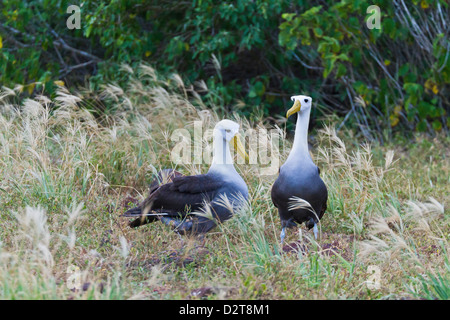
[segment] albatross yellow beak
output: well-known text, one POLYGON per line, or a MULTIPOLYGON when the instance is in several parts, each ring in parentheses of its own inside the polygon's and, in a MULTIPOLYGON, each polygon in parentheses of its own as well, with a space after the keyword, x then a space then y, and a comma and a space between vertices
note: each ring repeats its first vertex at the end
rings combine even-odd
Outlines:
POLYGON ((238 134, 236 134, 232 139, 232 143, 235 150, 245 159, 246 163, 250 162, 249 161, 249 157, 245 150, 245 149, 242 143, 238 134))
POLYGON ((301 109, 301 102, 300 104, 299 100, 295 100, 293 107, 288 110, 287 113, 286 118, 288 118, 293 114, 299 112, 301 109))

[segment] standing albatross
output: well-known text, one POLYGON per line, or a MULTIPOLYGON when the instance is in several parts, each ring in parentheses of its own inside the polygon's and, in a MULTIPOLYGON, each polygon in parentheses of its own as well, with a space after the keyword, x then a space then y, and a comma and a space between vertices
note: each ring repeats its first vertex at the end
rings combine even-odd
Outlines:
POLYGON ((317 224, 325 212, 328 194, 326 186, 319 175, 320 171, 318 167, 314 164, 308 150, 308 128, 312 102, 312 98, 307 96, 299 95, 291 97, 294 102, 293 107, 287 111, 287 119, 292 114, 297 113, 297 120, 293 145, 292 149, 286 161, 280 168, 279 175, 272 188, 271 195, 273 203, 278 209, 282 227, 281 238, 282 244, 285 237, 286 228, 293 227, 304 222, 309 229, 314 228, 314 234, 316 238, 318 233, 317 224), (309 204, 303 205, 298 205, 303 200, 309 204))
POLYGON ((159 219, 164 223, 173 227, 180 234, 204 234, 216 226, 217 222, 222 222, 232 217, 234 209, 239 208, 248 197, 248 189, 246 184, 235 168, 229 146, 232 141, 234 146, 241 155, 247 159, 248 157, 238 136, 239 126, 236 122, 226 119, 217 123, 214 129, 213 138, 213 159, 208 173, 200 175, 184 176, 173 170, 168 169, 161 171, 158 175, 158 180, 166 180, 164 185, 155 180, 151 185, 149 196, 138 206, 127 211, 121 216, 138 218, 129 223, 130 227, 136 227, 153 222, 159 219), (211 212, 214 219, 201 215, 190 213, 196 211, 211 212), (232 205, 232 208, 226 206, 224 202, 225 196, 232 205), (209 209, 204 208, 209 205, 209 209))

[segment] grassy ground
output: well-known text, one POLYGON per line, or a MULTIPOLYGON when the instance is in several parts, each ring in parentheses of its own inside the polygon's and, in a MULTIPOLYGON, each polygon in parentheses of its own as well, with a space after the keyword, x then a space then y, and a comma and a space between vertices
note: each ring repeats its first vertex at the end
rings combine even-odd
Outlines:
MULTIPOLYGON (((129 69, 131 85, 124 89, 109 84, 96 100, 89 91, 73 95, 62 88, 53 100, 40 96, 16 106, 15 91, 3 88, 0 95, 0 299, 222 299, 394 299, 407 298, 446 299, 450 298, 449 225, 449 137, 442 135, 435 138, 416 136, 414 142, 397 140, 385 146, 363 144, 349 131, 335 132, 333 121, 315 134, 312 153, 329 191, 328 209, 320 224, 320 237, 316 242, 305 228, 299 233, 291 229, 282 248, 279 243, 280 221, 270 198, 270 188, 276 176, 261 176, 258 165, 236 165, 250 188, 249 205, 203 239, 181 238, 166 226, 156 223, 134 230, 127 228, 127 220, 118 217, 128 207, 142 200, 153 174, 160 169, 174 167, 169 154, 176 142, 170 140, 173 129, 184 128, 193 133, 193 121, 201 119, 205 128, 212 128, 218 117, 201 106, 194 107, 185 97, 193 92, 182 84, 179 78, 159 79, 152 69, 142 66, 137 72, 129 69), (113 106, 115 110, 96 119, 86 108, 97 108, 100 100, 113 106)), ((175 166, 185 174, 207 172, 208 164, 175 166)), ((290 141, 280 153, 281 161, 287 158, 290 141)), ((244 119, 237 119, 245 131, 252 126, 244 119)), ((264 127, 263 119, 254 121, 253 127, 264 127)))

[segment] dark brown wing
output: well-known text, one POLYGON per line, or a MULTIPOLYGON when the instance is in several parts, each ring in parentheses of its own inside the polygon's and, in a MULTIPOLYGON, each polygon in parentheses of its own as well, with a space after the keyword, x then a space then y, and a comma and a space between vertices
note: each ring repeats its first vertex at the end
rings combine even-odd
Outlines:
POLYGON ((161 185, 172 182, 174 178, 184 176, 184 175, 177 171, 173 169, 164 169, 160 171, 159 171, 156 177, 152 182, 149 187, 149 196, 161 185))
POLYGON ((140 217, 129 225, 134 227, 157 220, 157 215, 153 216, 146 216, 146 214, 164 213, 168 216, 176 216, 183 215, 192 210, 196 210, 202 206, 204 200, 208 201, 213 199, 224 184, 224 182, 216 177, 205 174, 206 175, 188 176, 180 176, 176 177, 169 183, 161 185, 154 190, 138 207, 129 210, 122 216, 133 217, 140 217))
POLYGON ((174 178, 172 182, 162 186, 155 192, 153 197, 145 204, 148 205, 152 203, 151 208, 152 210, 163 209, 174 210, 180 212, 186 211, 186 207, 190 207, 193 211, 202 205, 204 200, 212 200, 220 189, 224 184, 224 181, 211 176, 207 174, 204 175, 188 176, 174 178))

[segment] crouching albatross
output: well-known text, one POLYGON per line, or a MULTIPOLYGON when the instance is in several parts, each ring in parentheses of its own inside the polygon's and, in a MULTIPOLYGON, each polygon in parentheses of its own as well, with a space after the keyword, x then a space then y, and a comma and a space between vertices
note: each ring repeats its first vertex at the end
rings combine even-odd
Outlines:
POLYGON ((282 244, 285 237, 286 229, 295 226, 304 222, 309 229, 314 228, 314 233, 316 240, 318 231, 317 224, 322 217, 326 209, 327 197, 328 195, 326 186, 319 175, 320 171, 318 167, 314 164, 309 153, 307 136, 312 102, 312 98, 307 96, 300 95, 290 97, 294 102, 293 107, 287 111, 287 118, 297 112, 297 120, 293 145, 292 149, 286 161, 280 168, 279 175, 272 188, 271 197, 274 204, 278 209, 279 214, 282 226, 281 239, 282 244))
POLYGON ((213 134, 213 159, 209 171, 205 174, 190 176, 185 176, 171 169, 165 169, 158 174, 158 181, 151 183, 149 196, 135 208, 129 210, 121 216, 137 218, 129 223, 130 227, 136 227, 159 220, 172 227, 180 234, 203 234, 211 230, 219 223, 231 218, 233 211, 239 208, 248 197, 248 189, 246 184, 235 168, 229 146, 231 141, 237 152, 247 159, 249 159, 238 136, 239 124, 230 120, 225 119, 216 124, 213 134), (211 212, 213 220, 205 215, 194 214, 193 213, 203 212, 211 212))

